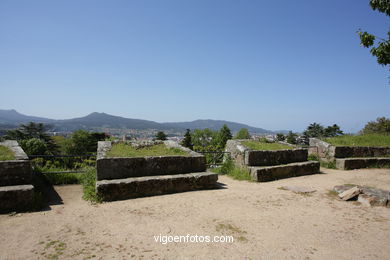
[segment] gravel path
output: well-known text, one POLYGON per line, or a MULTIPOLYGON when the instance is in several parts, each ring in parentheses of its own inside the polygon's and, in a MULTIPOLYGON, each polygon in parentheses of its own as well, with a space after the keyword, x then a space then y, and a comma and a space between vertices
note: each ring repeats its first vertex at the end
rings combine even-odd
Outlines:
POLYGON ((58 186, 54 187, 63 203, 53 203, 47 211, 9 215, 0 215, 0 259, 194 259, 367 259, 389 259, 390 253, 390 208, 378 207, 368 208, 353 202, 338 201, 329 191, 333 186, 350 183, 364 185, 390 190, 390 169, 369 169, 349 171, 342 171, 322 169, 324 174, 299 177, 264 183, 237 181, 221 175, 219 181, 224 185, 222 189, 190 192, 92 205, 81 198, 82 194, 81 187, 77 185, 58 186), (154 236, 165 235, 233 236, 234 243, 173 243, 163 244, 155 241, 154 236), (312 188, 317 192, 307 195, 277 188, 282 186, 302 186, 312 188))

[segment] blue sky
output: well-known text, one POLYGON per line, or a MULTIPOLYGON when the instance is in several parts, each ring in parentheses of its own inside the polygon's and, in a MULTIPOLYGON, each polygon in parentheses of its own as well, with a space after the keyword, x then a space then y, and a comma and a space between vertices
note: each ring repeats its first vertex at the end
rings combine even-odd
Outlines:
POLYGON ((317 122, 327 125, 336 123, 348 132, 357 132, 367 122, 381 116, 390 117, 390 87, 387 69, 379 65, 367 49, 360 46, 356 31, 360 28, 384 37, 388 29, 389 18, 370 9, 367 0, 299 0, 293 1, 203 0, 75 1, 36 1, 0 0, 0 109, 15 109, 24 114, 60 119, 79 117, 95 111, 133 118, 147 119, 160 122, 202 119, 219 119, 235 121, 272 130, 285 129, 301 131, 310 123, 317 122))

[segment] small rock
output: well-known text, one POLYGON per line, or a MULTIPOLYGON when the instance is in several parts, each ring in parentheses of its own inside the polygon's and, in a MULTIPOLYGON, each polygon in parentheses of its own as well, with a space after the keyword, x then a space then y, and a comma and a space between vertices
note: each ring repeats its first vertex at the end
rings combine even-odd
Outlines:
POLYGON ((338 195, 342 200, 346 201, 351 199, 355 197, 361 193, 361 189, 356 186, 352 188, 350 188, 350 189, 343 192, 338 195))

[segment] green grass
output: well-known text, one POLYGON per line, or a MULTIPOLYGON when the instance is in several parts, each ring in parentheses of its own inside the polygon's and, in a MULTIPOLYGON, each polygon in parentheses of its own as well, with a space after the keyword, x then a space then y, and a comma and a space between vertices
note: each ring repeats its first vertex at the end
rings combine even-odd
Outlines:
POLYGON ((113 145, 110 151, 107 152, 106 157, 133 157, 156 156, 189 156, 188 153, 178 148, 169 148, 162 144, 150 146, 139 148, 135 148, 131 145, 122 143, 118 143, 113 145))
POLYGON ((278 143, 269 143, 257 141, 243 141, 242 144, 247 147, 254 150, 278 150, 289 149, 293 149, 293 147, 286 145, 278 143))
POLYGON ((232 160, 228 158, 221 166, 221 167, 211 169, 211 171, 220 174, 224 174, 233 178, 233 179, 240 180, 251 180, 251 178, 250 173, 248 169, 244 167, 239 167, 235 166, 232 160))
POLYGON ((14 154, 8 147, 0 145, 0 161, 10 160, 14 160, 15 158, 14 154))
POLYGON ((81 183, 83 187, 83 199, 89 201, 96 203, 101 202, 101 197, 100 199, 98 195, 97 197, 95 186, 96 186, 96 169, 92 167, 88 167, 87 169, 86 167, 86 173, 83 173, 81 177, 81 183))
POLYGON ((368 135, 358 135, 354 136, 350 135, 346 135, 329 138, 325 138, 324 141, 329 143, 335 146, 369 146, 390 147, 390 135, 385 135, 372 134, 368 135))

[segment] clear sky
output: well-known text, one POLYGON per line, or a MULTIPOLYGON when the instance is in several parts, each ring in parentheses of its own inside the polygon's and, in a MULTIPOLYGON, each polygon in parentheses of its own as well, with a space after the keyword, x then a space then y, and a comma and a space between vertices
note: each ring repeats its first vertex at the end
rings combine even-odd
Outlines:
POLYGON ((120 116, 165 122, 174 121, 191 121, 197 119, 221 119, 239 122, 272 130, 287 129, 302 131, 309 123, 316 122, 326 125, 337 123, 347 132, 359 131, 366 122, 381 116, 390 117, 390 86, 388 82, 389 70, 377 64, 369 50, 360 46, 356 31, 361 28, 379 36, 386 36, 390 19, 369 7, 368 0, 284 0, 280 1, 246 0, 136 0, 88 0, 39 1, 0 0, 0 109, 14 109, 25 114, 60 119, 84 116, 92 112, 104 112, 120 116))

